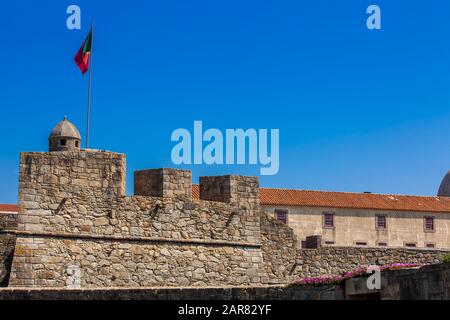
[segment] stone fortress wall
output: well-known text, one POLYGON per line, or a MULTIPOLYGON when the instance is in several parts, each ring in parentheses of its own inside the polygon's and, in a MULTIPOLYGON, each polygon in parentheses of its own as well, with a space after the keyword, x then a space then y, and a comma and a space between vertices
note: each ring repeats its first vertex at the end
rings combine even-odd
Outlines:
POLYGON ((0 214, 0 287, 4 287, 8 285, 13 255, 16 239, 16 235, 12 232, 2 232, 5 230, 15 230, 17 226, 17 214, 0 214))
MULTIPOLYGON (((279 284, 287 283, 299 277, 341 273, 352 270, 355 266, 372 264, 378 262, 417 262, 432 263, 440 261, 446 251, 426 249, 422 250, 385 248, 321 248, 316 244, 314 249, 299 249, 293 230, 273 219, 261 210, 259 203, 259 183, 257 178, 232 175, 200 178, 200 200, 193 200, 191 175, 189 171, 170 169, 143 170, 135 173, 135 196, 125 196, 125 155, 103 151, 83 150, 42 153, 22 153, 20 161, 19 192, 19 212, 16 223, 0 223, 0 250, 2 279, 12 287, 118 287, 244 285, 279 284)), ((318 239, 311 237, 311 243, 318 239)))

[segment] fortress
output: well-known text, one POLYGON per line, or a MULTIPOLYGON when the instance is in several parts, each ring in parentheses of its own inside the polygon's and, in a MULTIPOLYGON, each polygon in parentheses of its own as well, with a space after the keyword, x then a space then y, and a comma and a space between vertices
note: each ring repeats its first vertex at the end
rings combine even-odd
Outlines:
POLYGON ((3 287, 55 287, 64 288, 190 286, 255 286, 271 284, 286 284, 301 277, 344 273, 358 266, 379 265, 399 262, 438 263, 448 251, 435 248, 413 248, 357 246, 322 246, 321 236, 316 234, 307 235, 302 246, 293 229, 261 208, 258 178, 233 175, 200 178, 197 194, 194 198, 190 171, 170 169, 153 169, 134 172, 134 196, 125 196, 126 169, 125 155, 112 152, 80 149, 81 138, 75 126, 65 119, 53 129, 49 141, 49 152, 22 153, 20 157, 19 190, 19 214, 0 214, 0 282, 3 287))

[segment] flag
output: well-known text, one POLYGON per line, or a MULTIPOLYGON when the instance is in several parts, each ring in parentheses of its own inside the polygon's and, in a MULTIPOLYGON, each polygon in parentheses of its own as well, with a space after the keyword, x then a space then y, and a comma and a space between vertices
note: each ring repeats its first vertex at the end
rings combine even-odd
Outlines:
POLYGON ((89 58, 91 54, 92 38, 92 27, 88 35, 74 58, 74 60, 80 70, 81 70, 82 74, 83 74, 88 70, 89 66, 89 58))

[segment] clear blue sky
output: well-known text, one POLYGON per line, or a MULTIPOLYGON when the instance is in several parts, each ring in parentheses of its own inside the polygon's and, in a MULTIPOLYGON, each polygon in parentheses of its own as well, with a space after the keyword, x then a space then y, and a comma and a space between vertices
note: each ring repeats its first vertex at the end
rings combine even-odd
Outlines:
MULTIPOLYGON (((172 167, 170 135, 175 128, 192 128, 193 120, 201 120, 206 128, 280 128, 280 170, 277 175, 260 177, 262 186, 343 191, 434 195, 445 172, 450 169, 450 4, 448 0, 418 1, 351 0, 277 1, 169 1, 109 1, 101 3, 90 1, 28 1, 3 2, 0 12, 0 31, 2 35, 0 86, 1 123, 0 174, 0 203, 15 203, 17 199, 19 151, 45 151, 50 130, 65 115, 78 126, 84 136, 87 76, 82 76, 72 60, 87 33, 91 18, 95 19, 92 112, 92 147, 126 153, 128 164, 128 191, 132 192, 132 171, 139 169, 158 167, 172 167), (366 7, 376 3, 382 8, 382 31, 369 31, 366 27, 366 7), (82 9, 82 31, 66 29, 66 7, 77 3, 82 9)), ((195 183, 200 175, 215 175, 229 173, 258 175, 260 166, 191 166, 195 183)))

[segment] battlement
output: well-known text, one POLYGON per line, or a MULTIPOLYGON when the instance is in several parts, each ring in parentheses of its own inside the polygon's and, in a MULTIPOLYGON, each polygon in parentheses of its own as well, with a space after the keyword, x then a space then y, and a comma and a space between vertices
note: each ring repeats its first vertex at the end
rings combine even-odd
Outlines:
POLYGON ((140 196, 166 197, 181 196, 191 199, 192 197, 192 175, 190 171, 164 168, 159 169, 150 169, 134 172, 134 194, 140 196))
MULTIPOLYGON (((0 254, 6 267, 0 271, 0 277, 12 287, 66 287, 71 288, 108 287, 179 286, 249 285, 285 283, 297 275, 311 273, 309 266, 321 260, 322 248, 315 249, 319 258, 313 255, 315 251, 299 252, 292 229, 266 216, 259 207, 259 178, 234 175, 200 177, 200 201, 192 199, 191 171, 164 168, 136 171, 133 196, 125 196, 126 166, 125 155, 111 152, 88 150, 73 150, 43 153, 22 153, 20 159, 19 194, 19 211, 17 215, 17 227, 5 220, 3 228, 16 230, 0 230, 0 254)), ((425 259, 435 261, 440 253, 432 254, 425 259)), ((414 258, 414 254, 406 253, 404 259, 414 258)), ((329 256, 335 258, 335 251, 330 251, 329 256)), ((316 270, 327 270, 328 264, 316 270)))
POLYGON ((199 285, 209 283, 250 284, 260 283, 263 276, 258 270, 263 270, 261 246, 260 214, 257 178, 236 176, 202 177, 200 183, 204 197, 199 201, 192 201, 192 180, 190 171, 163 168, 135 171, 134 196, 125 196, 126 167, 125 155, 110 152, 73 150, 59 152, 37 153, 21 153, 19 193, 18 234, 10 282, 11 286, 88 286, 199 285), (139 260, 142 270, 138 271, 133 268, 139 260), (35 257, 30 264, 29 256, 35 257), (226 190, 222 196, 220 190, 226 190))
POLYGON ((252 210, 259 205, 259 181, 257 177, 250 177, 234 175, 227 175, 223 176, 208 176, 200 177, 200 200, 216 201, 228 203, 235 203, 244 204, 244 202, 248 202, 253 205, 252 210))
POLYGON ((23 231, 44 232, 61 232, 72 234, 110 235, 126 237, 135 236, 172 238, 199 239, 211 239, 255 243, 259 243, 259 209, 258 178, 236 176, 208 177, 201 177, 201 187, 204 192, 204 200, 214 200, 223 199, 222 203, 208 201, 192 202, 192 180, 190 171, 164 168, 135 171, 134 191, 135 195, 130 197, 125 196, 126 166, 125 155, 109 152, 91 151, 52 152, 48 153, 21 153, 20 173, 18 229, 23 231), (225 190, 224 196, 220 191, 225 190))

